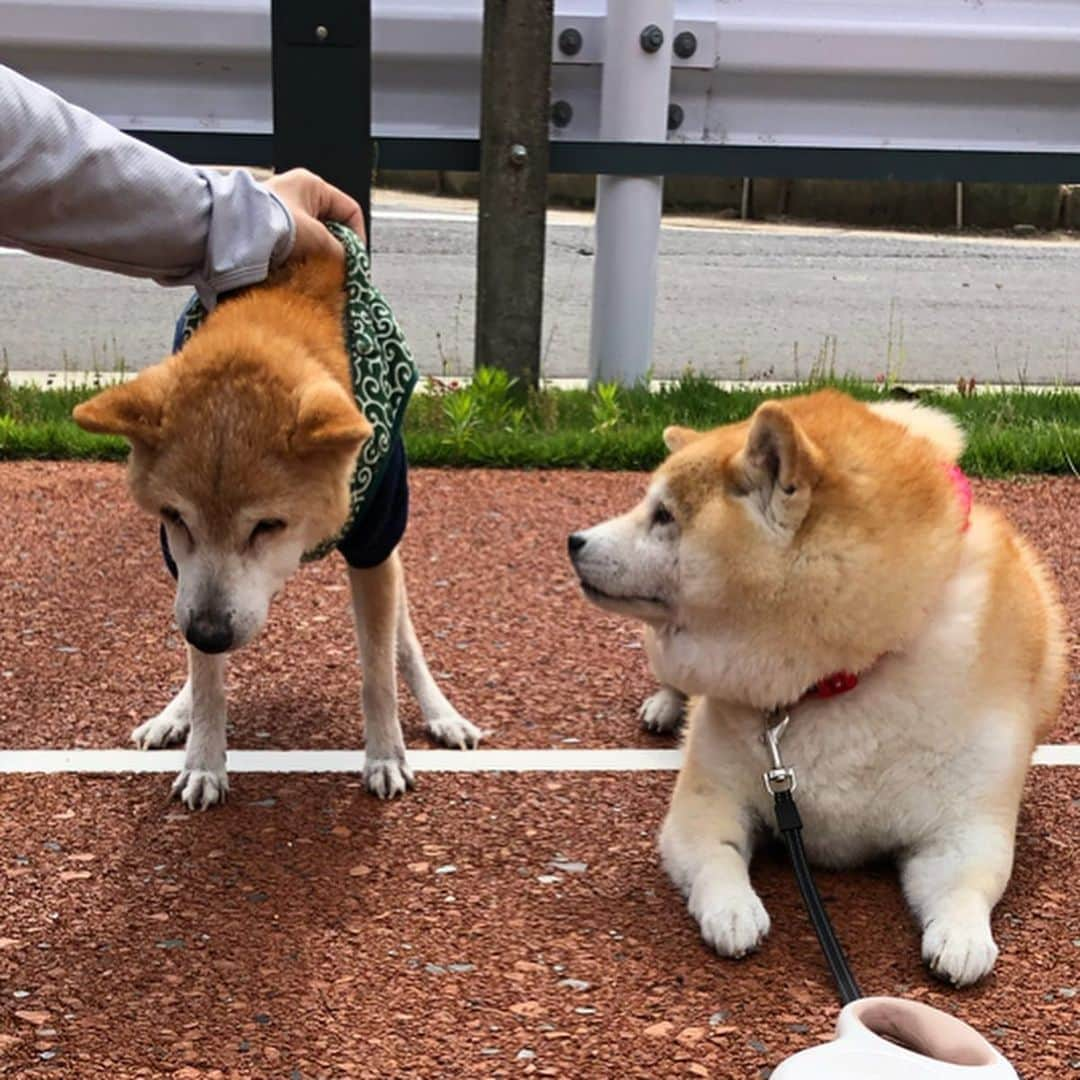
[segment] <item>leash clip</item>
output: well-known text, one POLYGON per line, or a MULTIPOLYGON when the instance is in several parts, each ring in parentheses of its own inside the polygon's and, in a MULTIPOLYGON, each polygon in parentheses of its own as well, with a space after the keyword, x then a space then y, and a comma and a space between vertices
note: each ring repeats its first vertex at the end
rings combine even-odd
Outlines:
POLYGON ((782 719, 776 720, 781 714, 782 710, 775 710, 766 714, 765 720, 766 725, 762 740, 766 744, 771 760, 771 767, 762 775, 767 792, 772 795, 782 792, 792 792, 798 787, 794 767, 785 766, 781 757, 779 745, 790 723, 790 715, 786 712, 782 712, 782 719))

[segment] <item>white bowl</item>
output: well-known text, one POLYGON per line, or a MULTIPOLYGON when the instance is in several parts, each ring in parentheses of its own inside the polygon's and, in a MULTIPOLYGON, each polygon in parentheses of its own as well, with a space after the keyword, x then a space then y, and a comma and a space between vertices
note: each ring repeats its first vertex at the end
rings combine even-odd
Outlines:
POLYGON ((957 1018, 921 1003, 886 997, 864 998, 845 1007, 838 1018, 836 1040, 798 1053, 780 1065, 772 1074, 772 1080, 1018 1080, 1015 1070, 978 1032, 957 1018))

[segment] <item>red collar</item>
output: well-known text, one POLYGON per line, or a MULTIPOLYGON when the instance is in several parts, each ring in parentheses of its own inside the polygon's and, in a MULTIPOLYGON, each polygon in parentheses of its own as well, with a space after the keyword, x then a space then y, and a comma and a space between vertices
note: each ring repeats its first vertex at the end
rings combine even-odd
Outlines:
MULTIPOLYGON (((795 704, 797 705, 809 699, 826 699, 841 695, 852 690, 858 685, 859 675, 844 670, 825 677, 809 688, 795 704)), ((945 468, 963 512, 963 521, 961 532, 965 532, 969 529, 973 495, 970 481, 959 465, 944 464, 945 468)))
POLYGON ((823 699, 831 698, 851 691, 856 687, 859 681, 859 676, 853 673, 841 671, 820 680, 806 691, 797 704, 810 698, 823 699))

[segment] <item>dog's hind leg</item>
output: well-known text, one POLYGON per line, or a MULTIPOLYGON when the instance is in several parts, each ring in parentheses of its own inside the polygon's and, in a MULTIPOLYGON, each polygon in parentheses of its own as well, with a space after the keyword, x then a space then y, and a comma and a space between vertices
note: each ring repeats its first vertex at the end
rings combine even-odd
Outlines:
POLYGON ((186 737, 191 725, 192 697, 192 684, 190 674, 183 687, 166 707, 158 714, 137 727, 131 733, 131 738, 138 749, 147 750, 168 746, 181 741, 186 737))
POLYGON ((401 794, 413 786, 413 775, 408 766, 398 712, 396 680, 396 652, 400 618, 401 566, 396 552, 374 568, 349 568, 349 576, 363 675, 362 698, 365 732, 365 755, 364 778, 369 791, 381 798, 391 798, 401 794))
POLYGON ((190 727, 183 768, 173 784, 172 793, 193 810, 203 810, 226 799, 228 792, 228 782, 226 770, 226 729, 225 654, 205 654, 193 647, 189 647, 189 679, 184 689, 190 688, 190 727))
POLYGON ((999 954, 990 927, 990 913, 1006 888, 1012 868, 1014 840, 1012 830, 1002 821, 975 818, 955 825, 948 833, 929 839, 901 859, 901 877, 905 895, 923 927, 922 957, 936 976, 957 986, 969 986, 990 972, 999 954))
POLYGON ((459 714, 443 693, 432 676, 412 623, 404 580, 402 574, 399 593, 398 658, 406 683, 418 704, 428 733, 441 744, 456 749, 475 749, 482 736, 481 730, 459 714))

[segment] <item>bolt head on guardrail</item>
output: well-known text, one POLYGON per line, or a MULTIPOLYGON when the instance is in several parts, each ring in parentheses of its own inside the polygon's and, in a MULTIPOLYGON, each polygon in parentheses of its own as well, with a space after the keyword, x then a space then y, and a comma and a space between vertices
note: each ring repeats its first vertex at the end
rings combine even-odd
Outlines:
POLYGON ((327 40, 329 36, 329 29, 324 25, 316 25, 315 32, 315 36, 318 41, 322 42, 327 40))
POLYGON ((558 47, 561 53, 568 56, 573 56, 579 53, 583 44, 583 38, 581 32, 575 28, 569 26, 559 34, 558 41, 558 47))
POLYGON ((650 24, 641 31, 640 38, 640 44, 642 49, 648 53, 656 53, 663 46, 664 40, 664 35, 662 29, 658 26, 654 24, 650 24))
POLYGON ((691 58, 695 53, 697 49, 697 39, 694 33, 687 31, 683 31, 676 36, 673 43, 673 51, 678 58, 685 60, 691 58))
POLYGON ((511 145, 508 156, 511 164, 518 167, 524 166, 528 159, 528 149, 522 144, 516 143, 511 145))
POLYGON ((569 102, 564 100, 560 100, 553 103, 551 110, 551 119, 554 126, 558 128, 566 128, 570 123, 573 116, 573 109, 569 102))

